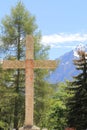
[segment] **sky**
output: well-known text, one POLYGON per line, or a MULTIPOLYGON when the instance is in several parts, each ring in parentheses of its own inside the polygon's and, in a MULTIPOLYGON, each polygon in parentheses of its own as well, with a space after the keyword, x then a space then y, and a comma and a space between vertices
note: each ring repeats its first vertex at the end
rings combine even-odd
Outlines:
MULTIPOLYGON (((24 4, 27 10, 29 10, 30 13, 36 17, 36 23, 38 26, 38 27, 42 34, 41 44, 44 44, 45 46, 50 45, 49 58, 51 59, 55 59, 69 51, 76 48, 75 47, 79 44, 87 44, 87 0, 21 0, 24 4)), ((11 8, 15 6, 18 0, 1 0, 0 3, 0 23, 3 17, 4 18, 6 14, 10 15, 11 8)))

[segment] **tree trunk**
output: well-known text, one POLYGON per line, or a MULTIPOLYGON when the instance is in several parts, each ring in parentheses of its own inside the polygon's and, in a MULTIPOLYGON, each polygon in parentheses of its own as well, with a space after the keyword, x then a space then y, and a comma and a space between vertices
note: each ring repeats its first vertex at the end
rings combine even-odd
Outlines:
MULTIPOLYGON (((14 105, 15 103, 14 110, 14 128, 17 130, 18 130, 18 126, 19 118, 18 119, 19 111, 20 111, 19 108, 19 93, 20 79, 20 71, 21 70, 17 69, 16 81, 15 84, 16 82, 16 87, 15 91, 18 95, 17 94, 17 98, 15 98, 15 102, 14 105)), ((18 32, 17 45, 17 59, 20 60, 20 52, 21 54, 20 49, 20 25, 18 25, 18 32)))

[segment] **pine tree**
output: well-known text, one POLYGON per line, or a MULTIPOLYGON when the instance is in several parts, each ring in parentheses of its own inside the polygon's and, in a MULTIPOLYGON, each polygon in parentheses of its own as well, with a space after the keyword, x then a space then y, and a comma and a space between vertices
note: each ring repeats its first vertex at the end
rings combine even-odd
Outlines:
POLYGON ((87 127, 87 53, 84 51, 80 50, 80 51, 78 50, 79 59, 74 60, 74 65, 75 63, 76 69, 77 69, 79 73, 78 75, 74 77, 74 81, 73 81, 69 84, 71 84, 71 87, 69 87, 69 92, 70 92, 72 96, 69 98, 68 102, 67 106, 68 104, 68 123, 69 127, 75 127, 76 129, 77 130, 85 130, 87 127))
MULTIPOLYGON (((24 39, 26 35, 26 34, 30 34, 34 37, 35 59, 44 59, 48 58, 48 51, 49 47, 46 47, 44 46, 40 43, 41 35, 39 31, 37 31, 37 26, 35 22, 35 17, 31 15, 32 14, 28 11, 26 9, 22 2, 18 2, 16 6, 11 9, 11 13, 10 15, 6 15, 4 19, 2 21, 3 30, 4 30, 2 35, 3 47, 5 54, 5 59, 9 59, 13 60, 17 59, 18 60, 23 60, 25 57, 25 48, 24 39)), ((6 74, 7 72, 8 74, 7 78, 5 75, 5 80, 4 82, 7 87, 9 86, 9 88, 13 88, 14 92, 17 95, 15 96, 14 97, 14 105, 9 106, 13 108, 14 115, 13 113, 14 120, 13 122, 14 126, 13 127, 17 129, 21 125, 23 125, 24 119, 24 89, 25 83, 24 74, 24 70, 20 70, 18 69, 16 70, 6 70, 6 74)), ((39 110, 43 115, 44 110, 40 104, 41 104, 40 102, 38 103, 37 97, 39 95, 42 100, 44 97, 46 97, 47 92, 44 92, 48 90, 44 89, 47 84, 45 83, 44 78, 48 71, 44 70, 40 70, 38 69, 36 70, 35 71, 35 105, 36 111, 38 111, 37 105, 36 104, 39 104, 39 110), (36 92, 38 88, 39 86, 41 91, 36 92), (42 93, 43 93, 43 95, 39 94, 42 93), (37 78, 38 75, 38 80, 37 78)), ((37 124, 37 122, 40 124, 39 117, 38 120, 34 122, 37 124)), ((44 106, 45 104, 44 100, 41 101, 44 106)), ((37 113, 35 116, 36 117, 37 113)), ((39 115, 39 112, 38 114, 39 115)))

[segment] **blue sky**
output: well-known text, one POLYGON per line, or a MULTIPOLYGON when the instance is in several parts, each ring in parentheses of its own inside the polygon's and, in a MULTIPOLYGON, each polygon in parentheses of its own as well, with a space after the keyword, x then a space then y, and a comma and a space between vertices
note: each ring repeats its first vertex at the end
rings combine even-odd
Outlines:
MULTIPOLYGON (((50 59, 54 59, 75 48, 75 46, 79 44, 80 43, 86 44, 87 42, 87 0, 22 0, 28 11, 29 10, 33 16, 34 15, 35 15, 37 24, 42 33, 42 41, 41 39, 42 44, 46 45, 50 45, 51 47, 49 54, 50 59)), ((7 14, 9 14, 12 6, 15 6, 18 0, 4 0, 0 2, 0 20, 7 14)))

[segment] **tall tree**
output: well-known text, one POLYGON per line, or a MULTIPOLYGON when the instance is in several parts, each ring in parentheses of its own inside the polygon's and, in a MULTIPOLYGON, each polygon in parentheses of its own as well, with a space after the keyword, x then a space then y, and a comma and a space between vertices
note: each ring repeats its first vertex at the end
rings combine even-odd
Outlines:
POLYGON ((71 127, 75 127, 76 129, 77 130, 85 130, 87 127, 87 53, 85 51, 79 50, 81 51, 77 50, 79 51, 77 52, 79 56, 79 58, 75 60, 74 59, 74 63, 76 67, 76 68, 79 72, 79 74, 78 75, 74 77, 74 81, 72 82, 71 83, 71 87, 69 87, 69 90, 72 96, 68 99, 68 104, 67 102, 68 108, 68 125, 71 127))
MULTIPOLYGON (((31 13, 27 10, 22 2, 18 2, 16 6, 11 9, 11 13, 10 15, 6 15, 4 19, 2 21, 3 31, 4 29, 2 36, 2 40, 4 44, 6 55, 5 59, 9 59, 8 58, 13 60, 16 59, 21 60, 25 58, 25 50, 24 39, 27 33, 33 35, 34 39, 35 55, 35 59, 44 59, 48 58, 48 47, 44 47, 44 46, 40 44, 41 34, 36 30, 38 29, 36 24, 35 21, 35 17, 31 15, 31 13)), ((16 93, 16 95, 14 98, 14 109, 13 107, 14 115, 14 128, 18 129, 19 126, 22 125, 22 124, 24 120, 24 80, 24 71, 22 70, 17 69, 16 71, 6 71, 8 72, 10 76, 9 77, 10 82, 7 82, 7 84, 5 80, 5 84, 9 85, 9 87, 14 88, 14 93, 16 93), (22 122, 21 120, 22 117, 22 122)), ((37 95, 38 94, 43 97, 47 97, 46 96, 47 93, 43 92, 45 91, 44 86, 46 85, 44 80, 43 79, 47 72, 46 70, 39 70, 39 69, 35 71, 35 104, 38 104, 37 95), (41 91, 40 90, 37 94, 37 90, 39 86, 41 91), (40 94, 42 91, 43 95, 40 94), (38 74, 38 78, 37 80, 37 76, 38 74)), ((42 107, 39 102, 39 111, 42 110, 42 114, 44 110, 42 107)), ((42 101, 42 104, 45 105, 44 101, 42 101)), ((35 109, 37 106, 38 105, 35 105, 35 109)), ((39 119, 38 117, 38 121, 39 123, 39 119)), ((35 119, 35 123, 37 123, 36 121, 35 119)), ((37 108, 36 110, 38 110, 37 108)))

